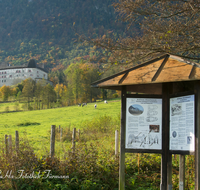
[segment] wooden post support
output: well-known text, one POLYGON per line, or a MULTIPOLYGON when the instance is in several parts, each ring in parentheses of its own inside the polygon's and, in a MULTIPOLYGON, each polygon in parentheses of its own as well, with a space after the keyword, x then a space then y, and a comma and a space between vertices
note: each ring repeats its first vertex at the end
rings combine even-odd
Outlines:
POLYGON ((6 133, 5 138, 5 151, 7 157, 8 155, 8 135, 6 133))
POLYGON ((18 155, 19 147, 19 135, 18 131, 15 131, 15 144, 16 152, 18 155))
POLYGON ((184 190, 185 188, 185 155, 179 155, 179 190, 184 190))
POLYGON ((60 132, 60 124, 59 126, 59 134, 60 132))
POLYGON ((121 97, 121 121, 120 140, 120 151, 119 168, 119 190, 125 190, 125 132, 126 110, 126 86, 122 86, 121 97))
POLYGON ((163 190, 167 190, 167 181, 169 181, 170 176, 169 178, 167 171, 169 165, 168 161, 169 145, 169 89, 170 91, 169 87, 170 87, 169 83, 163 83, 162 86, 162 101, 163 99, 162 106, 162 148, 161 165, 161 180, 160 189, 163 190))
POLYGON ((119 155, 119 133, 117 129, 115 132, 115 156, 118 157, 119 155))
POLYGON ((137 153, 138 159, 138 173, 139 175, 139 171, 140 161, 140 153, 137 153))
POLYGON ((12 136, 10 135, 8 135, 8 141, 9 153, 10 157, 12 154, 12 136))
POLYGON ((53 158, 55 153, 55 127, 57 126, 53 125, 51 127, 51 131, 50 146, 50 157, 53 158))
POLYGON ((172 190, 172 154, 168 154, 168 166, 167 164, 168 170, 168 174, 167 178, 168 182, 168 190, 172 190))
POLYGON ((195 86, 195 96, 196 94, 195 101, 195 105, 196 103, 195 109, 196 115, 195 120, 196 118, 195 133, 195 190, 199 190, 200 188, 200 82, 198 81, 196 81, 195 86))
POLYGON ((76 133, 76 128, 73 128, 72 139, 72 148, 73 154, 75 151, 75 147, 76 133))

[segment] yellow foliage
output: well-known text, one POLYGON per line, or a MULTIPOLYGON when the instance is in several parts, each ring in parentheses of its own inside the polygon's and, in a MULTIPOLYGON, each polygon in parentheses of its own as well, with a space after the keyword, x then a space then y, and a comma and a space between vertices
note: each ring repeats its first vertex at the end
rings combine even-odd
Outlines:
POLYGON ((23 41, 20 45, 20 46, 24 46, 24 42, 23 41))

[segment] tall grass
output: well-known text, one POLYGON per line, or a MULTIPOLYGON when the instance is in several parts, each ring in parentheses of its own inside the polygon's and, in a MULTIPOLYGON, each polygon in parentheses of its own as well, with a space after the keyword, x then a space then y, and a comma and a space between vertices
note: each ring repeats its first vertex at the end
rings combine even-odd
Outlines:
MULTIPOLYGON (((114 155, 114 130, 119 128, 119 117, 112 117, 104 115, 93 119, 89 121, 82 122, 84 127, 83 132, 77 140, 75 151, 74 154, 70 148, 63 147, 61 148, 64 155, 61 156, 57 153, 54 158, 50 158, 48 152, 43 151, 43 156, 38 156, 30 144, 25 134, 20 142, 20 147, 19 152, 16 152, 13 144, 13 151, 7 155, 5 153, 5 146, 3 140, 0 146, 1 155, 0 160, 0 167, 2 171, 2 176, 6 176, 6 173, 12 171, 13 178, 5 177, 4 179, 0 179, 0 189, 28 189, 32 190, 55 189, 71 189, 80 190, 78 189, 88 190, 92 189, 97 190, 103 189, 108 190, 113 190, 118 189, 118 184, 119 158, 114 155), (69 178, 62 179, 46 177, 48 169, 52 176, 68 176, 69 178), (34 173, 35 178, 31 177, 20 176, 23 169, 24 171, 24 175, 30 176, 34 173)), ((126 164, 126 189, 142 189, 138 187, 146 189, 158 189, 159 185, 159 175, 151 177, 153 171, 149 168, 154 169, 154 173, 159 173, 160 168, 159 165, 158 158, 151 163, 145 162, 147 155, 141 156, 140 174, 138 173, 137 160, 137 155, 127 155, 126 164), (149 179, 144 185, 143 183, 143 179, 149 179)), ((57 133, 56 139, 56 143, 61 143, 68 139, 62 139, 62 142, 60 142, 59 136, 57 133)))

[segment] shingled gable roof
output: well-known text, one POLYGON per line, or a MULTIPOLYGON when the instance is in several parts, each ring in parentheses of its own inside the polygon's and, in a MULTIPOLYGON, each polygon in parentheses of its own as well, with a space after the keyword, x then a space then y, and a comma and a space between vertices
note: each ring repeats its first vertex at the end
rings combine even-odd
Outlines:
POLYGON ((168 54, 166 54, 149 61, 118 73, 116 74, 95 82, 90 85, 93 87, 97 87, 101 88, 117 90, 121 90, 121 86, 127 85, 127 91, 138 92, 145 92, 157 94, 161 94, 162 83, 169 82, 176 82, 185 81, 200 80, 200 65, 186 60, 180 57, 168 54), (159 89, 156 93, 155 89, 159 89))

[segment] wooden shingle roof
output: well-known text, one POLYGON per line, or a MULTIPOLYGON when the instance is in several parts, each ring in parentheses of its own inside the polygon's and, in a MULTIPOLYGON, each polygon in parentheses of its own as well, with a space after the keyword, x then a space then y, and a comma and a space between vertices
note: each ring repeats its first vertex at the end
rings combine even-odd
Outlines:
POLYGON ((160 94, 162 83, 169 82, 191 81, 192 80, 200 80, 200 65, 186 60, 180 57, 167 54, 164 55, 156 58, 147 62, 138 65, 111 76, 95 82, 91 84, 93 88, 94 87, 117 90, 121 90, 121 86, 126 85, 128 91, 137 92, 143 92, 148 91, 148 94, 152 92, 156 89, 158 89, 158 94, 160 94))

